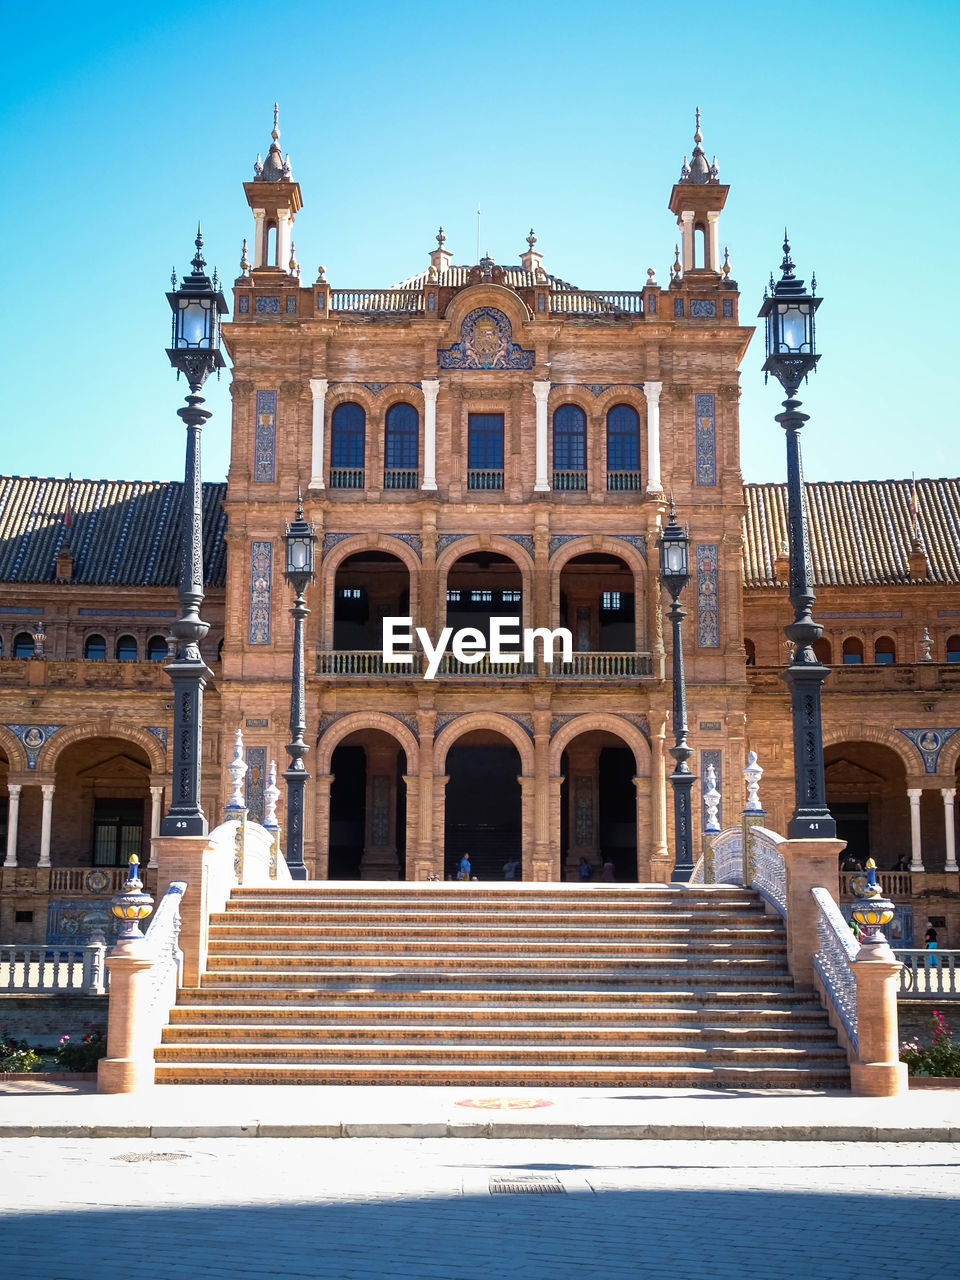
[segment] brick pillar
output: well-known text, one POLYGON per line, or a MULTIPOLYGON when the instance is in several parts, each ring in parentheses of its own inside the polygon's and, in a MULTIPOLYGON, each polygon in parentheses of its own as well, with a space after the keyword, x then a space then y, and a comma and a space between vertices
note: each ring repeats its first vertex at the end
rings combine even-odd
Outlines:
POLYGON ((550 879, 550 867, 547 862, 538 860, 536 844, 536 816, 537 780, 535 776, 518 775, 517 779, 521 788, 521 821, 522 871, 523 879, 542 882, 550 879))
POLYGON ((550 857, 551 865, 556 868, 555 878, 561 880, 565 878, 562 862, 562 853, 560 836, 561 826, 561 790, 564 779, 563 775, 549 776, 547 780, 548 792, 548 829, 550 845, 550 857))
POLYGON ((819 950, 818 911, 811 889, 818 886, 826 889, 837 902, 839 898, 838 854, 847 846, 845 841, 833 839, 817 840, 786 840, 779 847, 785 863, 787 912, 786 919, 788 962, 796 987, 813 988, 813 958, 819 950))
POLYGON ((907 1065, 899 1061, 899 1042, 897 1000, 901 965, 895 958, 888 944, 864 945, 852 965, 857 987, 858 1059, 850 1065, 852 1092, 859 1096, 888 1097, 899 1096, 908 1091, 907 1065))
POLYGON ((186 882, 187 886, 181 904, 181 926, 179 944, 184 956, 182 986, 198 987, 207 962, 209 917, 212 912, 223 911, 234 883, 233 848, 217 850, 209 838, 201 836, 178 836, 173 837, 158 837, 151 843, 157 862, 157 902, 161 901, 169 886, 176 881, 186 882))
POLYGON ((432 780, 432 827, 438 848, 437 860, 440 862, 439 873, 444 876, 445 860, 445 789, 449 779, 449 775, 433 775, 432 780))
POLYGON ((104 1093, 130 1093, 154 1085, 154 1068, 152 1035, 154 1023, 147 1015, 144 989, 155 961, 144 937, 120 940, 105 961, 110 974, 110 989, 108 1011, 107 1056, 98 1063, 97 1091, 104 1093))
POLYGON ((329 875, 330 796, 334 774, 324 774, 315 776, 315 860, 313 877, 318 880, 327 880, 329 875))
MULTIPOLYGON (((443 827, 435 828, 434 798, 436 791, 434 775, 434 737, 436 713, 432 708, 420 708, 417 713, 417 720, 420 743, 418 801, 419 823, 416 839, 416 879, 422 879, 431 874, 444 875, 443 838, 443 827)), ((408 848, 408 866, 411 853, 408 848)))
POLYGON ((650 878, 653 883, 669 883, 672 867, 672 859, 667 842, 667 780, 665 750, 666 722, 658 718, 654 721, 655 729, 652 735, 652 777, 651 781, 652 843, 650 859, 650 878))
POLYGON ((637 883, 648 883, 652 881, 652 850, 650 838, 651 826, 651 781, 650 777, 635 776, 632 780, 635 787, 636 817, 637 883))
POLYGON ((549 761, 550 731, 550 711, 538 710, 533 713, 535 732, 535 781, 533 801, 533 823, 534 878, 554 881, 563 879, 558 857, 554 855, 550 834, 550 784, 549 761))

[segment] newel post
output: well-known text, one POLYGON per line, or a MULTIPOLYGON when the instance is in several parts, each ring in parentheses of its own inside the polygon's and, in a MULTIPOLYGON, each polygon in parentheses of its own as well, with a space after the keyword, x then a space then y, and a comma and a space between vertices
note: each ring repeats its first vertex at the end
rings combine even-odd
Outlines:
POLYGON ((124 923, 124 929, 105 961, 111 977, 108 1012, 107 1056, 98 1063, 98 1093, 129 1093, 154 1084, 153 1048, 144 992, 156 959, 139 927, 139 922, 151 913, 154 900, 145 892, 137 874, 139 860, 135 855, 131 858, 128 878, 112 902, 111 913, 124 923))
POLYGON ((899 1096, 908 1090, 907 1066, 899 1060, 899 1034, 897 998, 901 965, 891 949, 881 928, 893 918, 894 904, 884 897, 877 884, 875 863, 871 858, 867 863, 867 882, 853 906, 852 914, 863 930, 860 950, 852 964, 857 990, 858 1051, 855 1061, 850 1064, 852 1092, 860 1096, 883 1097, 899 1096))

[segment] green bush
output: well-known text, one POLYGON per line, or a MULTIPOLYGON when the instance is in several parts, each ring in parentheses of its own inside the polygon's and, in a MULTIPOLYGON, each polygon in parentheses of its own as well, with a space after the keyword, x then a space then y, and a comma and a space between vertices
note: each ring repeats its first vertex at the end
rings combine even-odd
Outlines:
POLYGON ((107 1041, 99 1029, 88 1028, 81 1039, 72 1041, 69 1035, 62 1036, 54 1053, 56 1064, 60 1070, 76 1072, 95 1072, 100 1059, 106 1055, 107 1041))
POLYGON ((41 1063, 41 1056, 39 1052, 31 1048, 25 1040, 17 1040, 10 1037, 4 1029, 0 1034, 0 1075, 5 1074, 29 1072, 37 1069, 41 1063))
POLYGON ((917 1038, 901 1043, 900 1060, 907 1064, 909 1076, 924 1077, 960 1077, 960 1044, 954 1042, 944 1015, 934 1009, 931 1043, 923 1046, 917 1038))

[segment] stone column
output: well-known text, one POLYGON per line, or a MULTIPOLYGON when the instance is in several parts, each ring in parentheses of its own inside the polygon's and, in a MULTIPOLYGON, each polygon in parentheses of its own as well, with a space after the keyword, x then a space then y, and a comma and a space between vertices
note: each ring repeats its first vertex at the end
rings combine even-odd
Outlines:
POLYGON ((852 1094, 860 1096, 881 1097, 900 1096, 908 1091, 907 1065, 899 1061, 899 1042, 897 996, 901 966, 888 944, 864 945, 851 965, 856 981, 857 997, 858 1050, 856 1060, 850 1064, 852 1094))
POLYGON ((551 775, 548 779, 548 829, 550 844, 550 863, 557 869, 556 874, 557 878, 563 880, 565 876, 565 870, 562 864, 562 852, 560 839, 561 821, 561 791, 564 780, 564 775, 551 775))
POLYGON ((439 388, 439 378, 421 380, 421 388, 424 398, 424 471, 421 491, 437 491, 436 472, 436 407, 439 388))
POLYGON ((253 269, 263 267, 266 250, 265 209, 254 209, 253 214, 255 222, 254 243, 254 254, 253 269))
POLYGON ((549 866, 536 857, 536 777, 527 775, 518 775, 517 779, 521 788, 521 841, 522 875, 524 880, 544 882, 549 879, 549 866))
POLYGON ((720 270, 719 229, 719 210, 707 211, 707 232, 705 249, 709 260, 702 265, 719 274, 720 270))
POLYGON ((694 211, 681 211, 681 224, 682 268, 684 272, 693 269, 695 265, 694 222, 694 211))
POLYGON ((652 862, 649 838, 651 827, 651 778, 635 775, 632 780, 635 787, 636 813, 636 843, 637 879, 639 883, 648 883, 652 878, 652 862), (643 837, 648 841, 645 849, 640 846, 643 837))
POLYGON ((648 470, 647 492, 653 494, 662 493, 660 457, 660 397, 663 385, 661 381, 650 381, 643 384, 643 390, 647 402, 648 470))
POLYGON ((548 399, 550 391, 550 381, 535 381, 531 384, 536 403, 535 461, 536 465, 536 475, 534 492, 549 492, 551 488, 548 477, 548 399))
POLYGON ((838 854, 845 848, 845 841, 833 839, 786 840, 779 847, 784 859, 786 884, 786 920, 788 963, 795 985, 800 988, 814 988, 813 959, 819 950, 818 908, 810 889, 817 887, 825 888, 836 902, 839 898, 838 854))
POLYGON ((667 781, 665 751, 666 725, 665 721, 660 721, 657 731, 652 734, 652 757, 653 773, 651 783, 652 831, 651 878, 654 883, 669 883, 671 868, 671 858, 667 842, 667 781))
POLYGON ((160 823, 162 812, 162 803, 163 787, 151 785, 150 790, 151 797, 150 828, 151 845, 148 868, 156 868, 157 864, 156 848, 152 841, 160 834, 160 823))
POLYGON ((945 866, 945 872, 956 872, 958 868, 956 853, 956 842, 954 809, 956 793, 956 788, 941 788, 944 806, 946 859, 945 866))
POLYGON ((323 476, 324 472, 324 438, 325 416, 325 398, 329 381, 325 378, 310 378, 311 392, 313 397, 312 426, 311 477, 308 489, 321 491, 325 488, 323 476))
POLYGON ((330 795, 334 774, 322 774, 314 777, 316 831, 314 879, 324 880, 329 879, 330 795))
POLYGON ((8 823, 4 867, 14 868, 18 865, 17 858, 18 824, 20 799, 22 784, 8 784, 8 823))
POLYGON ((291 248, 291 222, 289 210, 279 209, 277 213, 277 261, 275 265, 283 272, 287 272, 291 248))
POLYGON ((39 867, 47 867, 51 866, 50 857, 50 850, 52 823, 52 807, 55 784, 42 784, 41 787, 43 799, 42 804, 42 813, 39 867))
POLYGON ((908 788, 907 793, 910 804, 911 850, 911 857, 910 872, 924 872, 921 848, 921 829, 920 804, 922 793, 922 788, 908 788))
POLYGON ((152 1037, 153 1020, 149 1016, 144 988, 155 959, 145 937, 119 941, 105 961, 110 977, 108 1017, 107 1054, 98 1064, 97 1091, 104 1093, 131 1093, 153 1085, 155 1076, 152 1037))

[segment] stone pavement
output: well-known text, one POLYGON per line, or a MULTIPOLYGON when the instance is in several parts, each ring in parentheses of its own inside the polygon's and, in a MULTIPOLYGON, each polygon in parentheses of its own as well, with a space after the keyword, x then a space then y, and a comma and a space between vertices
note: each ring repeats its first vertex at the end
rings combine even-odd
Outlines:
POLYGON ((754 1143, 750 1142, 488 1141, 269 1139, 260 1141, 121 1139, 0 1141, 0 1160, 6 1188, 0 1223, 6 1274, 48 1280, 261 1280, 265 1277, 336 1280, 682 1280, 872 1280, 880 1274, 913 1280, 956 1280, 960 1272, 951 1232, 960 1185, 960 1144, 754 1143))
POLYGON ((855 1098, 848 1093, 782 1091, 549 1088, 540 1089, 436 1086, 161 1086, 133 1095, 97 1095, 94 1083, 74 1085, 25 1081, 3 1083, 0 1076, 0 1139, 19 1137, 242 1137, 577 1138, 677 1140, 709 1140, 960 1141, 960 1089, 913 1090, 900 1099, 855 1098))

